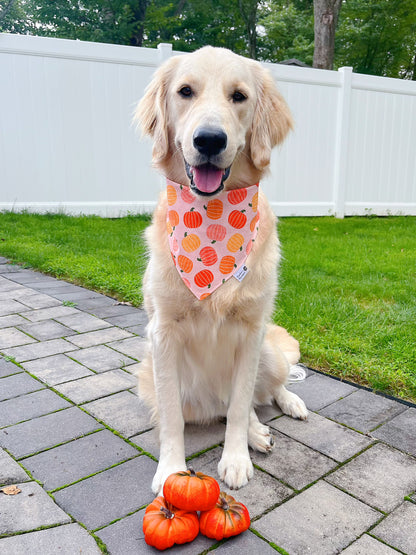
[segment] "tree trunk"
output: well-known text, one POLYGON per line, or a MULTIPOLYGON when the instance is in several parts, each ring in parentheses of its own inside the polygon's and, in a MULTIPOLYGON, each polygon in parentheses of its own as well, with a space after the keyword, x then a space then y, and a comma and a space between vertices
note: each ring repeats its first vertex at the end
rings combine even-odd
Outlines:
POLYGON ((313 67, 324 69, 333 69, 334 52, 335 44, 335 31, 337 26, 339 13, 341 8, 342 0, 314 0, 314 24, 315 42, 313 63, 313 67))
POLYGON ((147 9, 150 0, 140 0, 129 3, 134 16, 134 25, 130 39, 130 45, 135 46, 142 46, 143 40, 144 23, 147 9))
POLYGON ((250 58, 255 59, 257 58, 257 32, 256 28, 257 20, 257 10, 258 4, 257 0, 239 0, 238 3, 241 15, 245 23, 247 32, 248 44, 249 50, 249 54, 250 58))

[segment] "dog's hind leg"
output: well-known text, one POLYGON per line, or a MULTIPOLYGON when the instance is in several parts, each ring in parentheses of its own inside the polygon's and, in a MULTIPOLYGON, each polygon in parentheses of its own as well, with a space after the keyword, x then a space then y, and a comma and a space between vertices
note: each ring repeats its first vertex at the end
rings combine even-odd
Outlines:
POLYGON ((289 377, 290 367, 289 363, 294 365, 299 359, 299 349, 298 342, 283 328, 272 325, 268 325, 262 349, 254 397, 254 405, 260 405, 269 404, 275 401, 284 413, 296 418, 303 419, 307 418, 308 412, 304 403, 297 395, 287 390, 285 387, 289 377))

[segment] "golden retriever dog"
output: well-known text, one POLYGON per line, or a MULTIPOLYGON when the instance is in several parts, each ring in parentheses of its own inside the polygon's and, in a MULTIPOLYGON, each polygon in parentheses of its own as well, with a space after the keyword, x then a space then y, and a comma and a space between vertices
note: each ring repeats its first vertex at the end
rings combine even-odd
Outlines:
MULTIPOLYGON (((209 206, 214 207, 233 191, 230 201, 237 208, 241 198, 253 193, 269 164, 272 148, 283 140, 292 126, 290 113, 271 76, 259 63, 220 48, 205 47, 193 53, 172 57, 157 70, 138 107, 136 117, 144 133, 153 138, 153 164, 167 179, 167 192, 161 195, 146 237, 150 256, 143 283, 144 303, 149 317, 148 334, 148 353, 139 370, 139 395, 150 408, 159 430, 160 457, 152 488, 156 495, 160 492, 168 474, 186 469, 184 446, 184 422, 205 422, 225 416, 227 422, 222 456, 218 465, 219 478, 232 489, 243 487, 254 474, 248 447, 268 453, 275 443, 269 429, 258 420, 254 407, 276 402, 284 413, 300 419, 307 419, 307 409, 299 397, 285 388, 291 365, 295 365, 300 357, 298 342, 285 330, 271 323, 277 284, 277 270, 279 251, 275 217, 262 191, 245 209, 234 211, 241 220, 246 220, 252 209, 257 236, 248 240, 242 275, 234 274, 213 290, 199 296, 190 289, 185 276, 189 269, 174 252, 180 242, 196 240, 188 249, 196 249, 195 264, 208 264, 199 277, 211 276, 210 265, 217 255, 204 259, 213 243, 225 243, 220 233, 203 252, 204 237, 184 232, 181 237, 171 238, 182 217, 171 217, 170 207, 179 193, 188 205, 191 230, 203 225, 194 219, 197 211, 208 213, 209 206)), ((211 233, 220 231, 228 225, 213 211, 211 233)), ((195 276, 194 280, 198 287, 208 286, 195 276)), ((228 219, 239 231, 241 223, 232 221, 230 215, 228 219)), ((234 246, 230 249, 237 255, 242 251, 234 246)), ((241 241, 242 231, 233 235, 241 241)))

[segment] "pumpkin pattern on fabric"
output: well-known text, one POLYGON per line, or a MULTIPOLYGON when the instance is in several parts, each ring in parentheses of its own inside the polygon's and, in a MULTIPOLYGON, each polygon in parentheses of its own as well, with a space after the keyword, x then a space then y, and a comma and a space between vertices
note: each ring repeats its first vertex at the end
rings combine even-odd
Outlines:
POLYGON ((259 216, 257 209, 258 201, 258 184, 245 188, 228 191, 223 191, 208 201, 206 197, 194 195, 189 187, 167 180, 168 209, 167 214, 167 234, 172 257, 178 272, 184 283, 198 299, 203 300, 235 274, 245 263, 251 251, 258 232, 259 216))

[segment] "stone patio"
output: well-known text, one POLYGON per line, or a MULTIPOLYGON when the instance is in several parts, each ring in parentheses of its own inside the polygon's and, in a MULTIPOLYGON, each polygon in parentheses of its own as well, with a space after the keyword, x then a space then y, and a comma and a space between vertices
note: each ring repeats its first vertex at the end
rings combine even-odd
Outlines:
MULTIPOLYGON (((141 524, 145 508, 153 497, 150 486, 160 452, 156 435, 149 424, 148 415, 137 396, 135 375, 144 352, 146 317, 143 311, 99 294, 11 264, 0 257, 0 487, 16 484, 22 492, 12 496, 0 492, 0 554, 92 554, 104 552, 119 555, 157 553, 145 544, 141 524)), ((229 554, 278 553, 323 555, 336 553, 373 555, 416 554, 416 407, 376 394, 310 370, 306 381, 289 386, 303 398, 311 412, 307 422, 296 421, 282 414, 277 407, 261 407, 258 417, 272 427, 276 442, 275 450, 269 455, 251 452, 255 468, 254 477, 247 487, 231 494, 248 506, 252 519, 250 531, 228 541, 216 542, 200 535, 190 544, 172 548, 171 552, 192 555, 207 553, 229 554)), ((225 430, 222 421, 208 427, 186 426, 186 453, 194 468, 215 476, 225 430)))

